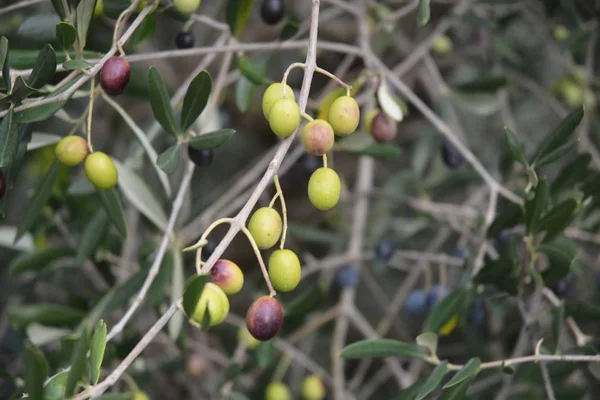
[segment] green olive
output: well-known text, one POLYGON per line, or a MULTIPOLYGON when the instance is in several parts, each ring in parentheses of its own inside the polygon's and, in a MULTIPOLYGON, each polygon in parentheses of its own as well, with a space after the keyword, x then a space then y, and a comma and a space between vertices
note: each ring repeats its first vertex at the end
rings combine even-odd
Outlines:
POLYGON ((271 254, 268 263, 268 269, 269 277, 275 289, 282 292, 287 292, 291 291, 297 287, 301 278, 301 267, 300 262, 296 254, 292 251, 288 249, 278 249, 271 254))
POLYGON ((299 108, 295 100, 289 99, 278 99, 270 110, 268 119, 271 130, 279 137, 288 137, 296 130, 300 122, 301 117, 299 108))
POLYGON ((357 129, 360 119, 360 112, 358 104, 354 98, 347 96, 340 96, 332 104, 329 110, 328 116, 328 120, 337 135, 342 136, 346 136, 352 133, 357 129))
POLYGON ((270 118, 269 117, 269 113, 271 109, 275 102, 281 99, 290 99, 295 101, 295 97, 292 88, 288 85, 284 86, 286 87, 285 94, 283 92, 283 84, 278 82, 270 85, 265 91, 263 95, 262 102, 262 107, 263 113, 266 119, 270 118))
POLYGON ((248 228, 259 249, 266 250, 274 246, 280 238, 282 231, 282 219, 278 212, 272 208, 268 207, 262 207, 254 212, 249 221, 248 228))
POLYGON ((85 139, 79 136, 68 136, 59 141, 55 148, 56 158, 63 164, 67 166, 76 166, 85 160, 88 155, 89 151, 87 143, 85 139))
POLYGON ((341 182, 337 173, 332 168, 321 167, 314 172, 309 180, 308 187, 308 194, 310 201, 316 209, 323 211, 328 210, 336 206, 339 201, 341 190, 341 182))
POLYGON ((266 388, 265 393, 265 400, 291 400, 292 397, 289 388, 282 382, 275 381, 269 383, 266 388))
POLYGON ((108 155, 102 152, 94 152, 85 159, 84 167, 85 173, 89 181, 97 188, 106 190, 112 188, 117 184, 118 178, 118 172, 115 165, 108 155))
POLYGON ((260 345, 260 341, 253 337, 248 330, 246 326, 242 326, 238 331, 238 335, 237 336, 238 342, 241 342, 245 337, 246 343, 246 348, 249 350, 254 350, 260 345))
POLYGON ((209 313, 209 326, 213 326, 222 323, 228 315, 230 306, 228 298, 219 286, 209 282, 204 287, 193 314, 192 319, 199 324, 202 324, 207 310, 209 313))
POLYGON ((325 398, 325 388, 321 379, 316 375, 309 375, 304 379, 302 383, 302 387, 301 391, 303 400, 321 400, 325 398))
POLYGON ((179 13, 184 14, 191 14, 195 12, 199 7, 201 2, 201 0, 174 0, 173 3, 175 8, 179 13))

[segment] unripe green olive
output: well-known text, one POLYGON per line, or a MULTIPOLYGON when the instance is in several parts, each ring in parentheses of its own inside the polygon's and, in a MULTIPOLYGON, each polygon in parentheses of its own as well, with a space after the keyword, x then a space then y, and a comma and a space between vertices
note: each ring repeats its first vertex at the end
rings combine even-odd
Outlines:
POLYGON ((283 382, 273 381, 268 384, 265 391, 265 400, 291 400, 292 397, 289 388, 283 382))
POLYGON ((117 184, 118 178, 118 172, 115 165, 108 155, 102 152, 94 152, 89 154, 85 160, 84 167, 85 173, 89 181, 97 188, 106 190, 112 188, 117 184))
POLYGON ((316 209, 323 211, 328 210, 336 206, 339 201, 341 190, 341 182, 337 173, 332 168, 321 167, 314 172, 309 180, 308 187, 308 194, 310 201, 316 209))
POLYGON ((83 137, 77 136, 68 136, 59 141, 55 148, 55 153, 58 160, 63 164, 67 166, 74 166, 79 164, 85 160, 88 155, 89 151, 87 143, 83 137))
POLYGON ((278 249, 271 254, 268 263, 268 269, 269 277, 275 289, 282 292, 288 292, 296 288, 300 281, 301 277, 301 267, 300 262, 296 254, 292 251, 288 249, 278 249))
POLYGON ((278 212, 272 208, 268 207, 262 207, 254 212, 248 223, 248 228, 259 249, 266 250, 274 246, 280 238, 282 231, 282 219, 278 212))
POLYGON ((192 319, 199 324, 201 325, 208 309, 209 314, 209 326, 213 326, 222 323, 228 315, 230 306, 228 298, 218 285, 208 282, 204 287, 193 314, 192 319))
POLYGON ((306 124, 301 133, 301 138, 305 148, 308 153, 314 156, 321 156, 327 153, 333 146, 335 138, 333 129, 327 121, 319 119, 316 119, 306 124))
POLYGON ((342 136, 346 136, 352 133, 357 129, 360 119, 360 112, 358 104, 354 98, 347 96, 340 96, 332 104, 329 110, 328 116, 328 120, 337 135, 342 136))
POLYGON ((316 375, 310 375, 303 379, 302 386, 302 396, 303 400, 321 400, 325 398, 325 388, 323 384, 321 379, 316 375))
POLYGON ((223 259, 219 259, 214 265, 210 272, 211 274, 211 282, 220 287, 226 295, 232 295, 238 293, 242 288, 244 281, 244 276, 242 271, 237 264, 229 260, 223 259))
POLYGON ((99 18, 97 17, 102 17, 104 14, 103 0, 97 0, 94 10, 94 17, 99 18))
POLYGON ((265 91, 263 95, 262 102, 262 107, 263 113, 266 119, 269 119, 269 114, 272 107, 275 103, 277 101, 284 98, 294 100, 295 102, 295 98, 293 90, 289 85, 286 85, 285 96, 283 90, 283 84, 279 82, 270 85, 265 91))
POLYGON ((276 101, 270 110, 268 119, 271 130, 279 137, 289 137, 296 129, 300 122, 300 110, 294 99, 281 99, 276 101))
POLYGON ((175 8, 179 13, 184 14, 191 14, 195 12, 199 7, 201 2, 201 0, 174 0, 173 3, 175 8))
POLYGON ((558 25, 554 30, 553 35, 556 40, 561 41, 566 40, 569 35, 569 30, 563 25, 558 25))
POLYGON ((453 48, 452 40, 448 37, 444 35, 439 35, 433 40, 432 45, 432 50, 436 53, 443 55, 447 54, 451 52, 453 48))
POLYGON ((563 84, 562 90, 562 94, 565 102, 569 107, 573 108, 578 106, 583 103, 583 99, 584 93, 582 88, 578 85, 570 81, 568 81, 563 84))
POLYGON ((149 396, 144 392, 138 390, 133 393, 133 400, 150 400, 149 396))
POLYGON ((245 337, 246 343, 246 348, 249 350, 254 350, 260 345, 260 341, 253 337, 248 330, 247 327, 243 326, 238 330, 238 334, 237 336, 238 342, 241 342, 245 337))

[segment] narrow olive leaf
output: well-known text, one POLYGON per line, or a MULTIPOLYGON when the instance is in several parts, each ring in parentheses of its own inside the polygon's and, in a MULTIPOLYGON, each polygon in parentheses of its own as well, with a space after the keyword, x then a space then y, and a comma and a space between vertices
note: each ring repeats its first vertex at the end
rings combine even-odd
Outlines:
POLYGON ((128 167, 117 160, 113 159, 118 171, 119 177, 119 187, 124 195, 132 205, 160 229, 165 231, 167 224, 167 217, 155 194, 150 189, 143 179, 128 167))
POLYGON ((71 24, 67 22, 59 22, 56 26, 56 37, 61 46, 65 51, 69 51, 71 47, 77 38, 77 31, 75 27, 71 24))
POLYGON ((59 162, 55 161, 41 182, 27 208, 27 211, 25 215, 22 219, 17 231, 15 238, 15 244, 22 236, 22 235, 32 227, 52 193, 52 188, 57 177, 59 168, 59 162))
POLYGON ((39 89, 48 83, 53 77, 56 71, 56 67, 57 63, 55 51, 50 44, 45 44, 42 48, 39 53, 31 74, 27 80, 27 86, 34 89, 39 89))
POLYGON ((556 148, 554 150, 539 158, 535 165, 539 167, 549 164, 563 157, 573 150, 579 142, 579 138, 575 138, 556 148))
POLYGON ((444 391, 443 394, 436 400, 462 400, 467 399, 467 391, 472 382, 475 378, 471 377, 466 379, 454 386, 444 391))
POLYGON ((25 342, 25 350, 23 354, 23 362, 25 377, 25 391, 27 392, 29 400, 44 400, 44 384, 47 374, 47 367, 45 359, 39 350, 30 342, 25 342))
POLYGON ((80 0, 80 1, 76 9, 76 23, 78 39, 78 44, 81 51, 83 51, 86 46, 88 30, 93 16, 97 0, 80 0))
MULTIPOLYGON (((550 193, 554 195, 558 193, 565 188, 569 188, 577 186, 587 178, 589 170, 588 167, 591 161, 591 155, 588 153, 580 154, 562 168, 561 169, 558 175, 552 183, 551 186, 550 193)), ((586 192, 584 188, 581 189, 585 192, 586 192)))
POLYGON ((205 70, 203 70, 192 80, 186 92, 183 103, 181 118, 181 129, 182 133, 186 132, 189 127, 193 124, 203 111, 209 99, 212 88, 212 82, 210 74, 205 70))
MULTIPOLYGON (((49 118, 61 109, 62 109, 68 100, 63 101, 40 105, 40 106, 21 111, 17 114, 18 123, 38 122, 49 118)), ((62 87, 45 98, 51 98, 59 95, 70 88, 72 84, 67 84, 62 87)))
POLYGON ((564 145, 569 139, 571 135, 582 120, 584 113, 583 107, 578 107, 571 111, 549 135, 543 142, 539 148, 533 160, 532 165, 534 162, 537 166, 538 161, 552 152, 557 148, 564 145))
POLYGON ((465 299, 469 292, 467 289, 459 288, 452 292, 439 303, 431 313, 428 318, 426 326, 426 331, 438 333, 443 326, 453 317, 459 313, 465 299))
POLYGON ((237 56, 237 66, 241 73, 251 82, 257 85, 270 85, 273 81, 268 78, 265 73, 264 69, 259 68, 253 63, 251 59, 245 56, 237 56))
POLYGON ((156 164, 161 171, 167 174, 171 174, 175 172, 178 168, 180 164, 181 156, 181 145, 179 141, 168 148, 156 157, 156 164))
POLYGON ((429 377, 423 385, 420 390, 415 399, 416 400, 422 400, 424 399, 437 388, 448 371, 448 361, 442 361, 432 372, 429 377))
MULTIPOLYGON (((184 290, 184 268, 182 254, 179 249, 174 249, 172 252, 172 257, 173 263, 171 285, 171 302, 177 302, 184 290)), ((185 319, 182 313, 176 313, 169 321, 168 330, 170 338, 175 342, 176 342, 180 334, 185 319)))
POLYGON ((486 93, 495 92, 499 89, 505 87, 508 83, 507 78, 503 76, 485 75, 476 78, 471 81, 462 83, 455 86, 455 90, 465 93, 486 93))
POLYGON ((73 70, 84 69, 88 69, 92 67, 92 64, 82 60, 68 60, 62 63, 62 65, 65 70, 73 70))
POLYGON ((98 193, 105 210, 113 224, 123 238, 127 237, 127 226, 124 212, 121 200, 117 188, 112 188, 107 190, 97 190, 98 193))
POLYGON ((107 326, 103 320, 100 320, 96 325, 92 338, 90 356, 89 361, 90 381, 92 385, 96 385, 99 379, 106 346, 107 326))
POLYGON ((248 18, 252 9, 253 0, 228 0, 226 10, 226 19, 234 36, 238 36, 245 26, 248 18))
POLYGON ((505 229, 514 227, 523 221, 524 216, 524 212, 523 207, 514 203, 510 203, 506 205, 496 217, 488 230, 487 237, 491 237, 495 236, 505 229))
POLYGON ((410 386, 402 390, 393 400, 414 400, 421 388, 425 383, 428 377, 421 377, 415 382, 410 386))
POLYGON ((80 379, 84 375, 86 364, 86 355, 89 349, 90 342, 87 328, 84 327, 81 334, 74 347, 71 358, 71 366, 65 387, 65 395, 67 398, 73 395, 80 379))
POLYGON ((252 100, 255 92, 258 86, 252 83, 249 79, 244 76, 240 76, 236 83, 235 90, 235 103, 240 112, 247 112, 252 100))
POLYGON ((545 243, 537 247, 537 251, 543 253, 547 256, 548 264, 547 268, 542 271, 542 277, 546 286, 552 286, 558 284, 562 279, 568 275, 577 258, 578 252, 578 248, 576 244, 567 238, 560 237, 549 243, 545 243))
POLYGON ((61 20, 66 20, 70 11, 68 8, 68 2, 67 2, 63 0, 51 0, 52 4, 61 20), (64 7, 67 6, 67 8, 64 7))
POLYGON ((481 360, 478 358, 472 358, 464 365, 462 369, 455 374, 443 387, 443 389, 447 389, 452 387, 474 376, 479 372, 481 364, 481 360))
POLYGON ((526 167, 528 165, 527 160, 525 156, 525 149, 524 145, 514 133, 509 129, 505 127, 505 140, 513 159, 526 167))
POLYGON ((430 352, 431 356, 436 356, 437 352, 438 342, 438 337, 436 333, 430 332, 425 332, 416 337, 416 341, 418 345, 428 348, 430 352))
POLYGON ((186 283, 183 294, 183 308, 189 319, 193 316, 196 306, 201 295, 205 285, 208 281, 210 279, 210 275, 206 274, 198 275, 193 277, 186 283))
POLYGON ((49 133, 37 132, 32 132, 31 140, 27 143, 26 150, 30 151, 45 147, 54 144, 58 143, 63 137, 53 134, 49 133))
POLYGON ((10 72, 8 39, 4 35, 0 39, 0 69, 2 73, 2 78, 7 92, 11 91, 11 81, 10 72))
POLYGON ((171 107, 169 95, 165 84, 159 72, 154 67, 150 67, 149 71, 148 80, 151 106, 155 117, 166 132, 176 137, 180 132, 179 126, 177 126, 172 107, 171 107))
POLYGON ((574 199, 567 199, 550 209, 542 218, 537 226, 537 232, 547 231, 543 242, 548 242, 562 232, 573 220, 579 210, 580 203, 574 199))
POLYGON ((68 375, 68 371, 63 371, 59 373, 48 379, 44 389, 44 400, 65 400, 65 394, 64 396, 66 382, 68 375))
POLYGON ((57 247, 52 247, 40 249, 31 252, 23 253, 12 260, 8 266, 9 273, 13 275, 18 275, 30 271, 38 271, 50 265, 55 261, 65 257, 72 257, 76 252, 69 246, 59 246, 57 247))
POLYGON ((99 209, 88 223, 80 237, 77 248, 76 261, 77 263, 81 263, 94 255, 107 233, 109 224, 109 219, 107 214, 104 209, 99 209))
POLYGON ((525 221, 527 234, 535 232, 541 218, 541 217, 545 210, 548 202, 549 192, 549 187, 546 179, 544 178, 539 181, 537 186, 535 189, 535 193, 534 197, 526 201, 525 206, 525 221))
POLYGON ((14 111, 11 106, 0 124, 0 168, 5 168, 11 165, 17 153, 20 140, 17 121, 14 117, 14 111))
POLYGON ((219 147, 224 144, 232 137, 236 130, 230 129, 224 129, 215 131, 200 135, 189 138, 188 145, 198 150, 205 150, 214 149, 219 147))
POLYGON ((345 347, 340 354, 342 358, 349 359, 376 358, 399 357, 422 359, 426 359, 428 355, 425 351, 418 347, 410 344, 395 340, 389 339, 369 339, 353 343, 345 347))
POLYGON ((564 323, 565 317, 565 306, 564 301, 557 306, 553 308, 552 313, 552 330, 554 342, 555 344, 554 351, 558 350, 558 346, 560 342, 560 338, 564 323))
POLYGON ((417 11, 417 25, 420 27, 425 26, 428 22, 430 18, 430 0, 419 0, 417 11))
POLYGON ((10 96, 6 99, 14 103, 18 103, 33 93, 37 92, 38 90, 28 86, 24 78, 19 75, 15 80, 10 96))

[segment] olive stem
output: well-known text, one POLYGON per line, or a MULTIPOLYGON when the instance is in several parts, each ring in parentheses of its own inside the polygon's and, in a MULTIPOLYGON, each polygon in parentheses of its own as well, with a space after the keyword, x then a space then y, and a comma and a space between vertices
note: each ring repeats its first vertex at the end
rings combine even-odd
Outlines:
POLYGON ((301 116, 304 119, 309 120, 307 121, 312 122, 314 120, 311 116, 306 113, 302 113, 301 116))
POLYGON ((276 197, 279 197, 282 209, 283 219, 283 230, 280 245, 280 249, 284 249, 285 245, 286 238, 288 225, 287 218, 287 210, 284 196, 277 174, 274 174, 273 178, 277 193, 276 197))
POLYGON ((95 89, 94 91, 95 84, 95 80, 91 79, 90 97, 88 110, 87 121, 87 140, 89 152, 93 152, 93 148, 91 138, 91 133, 93 114, 93 108, 95 96, 95 89))
POLYGON ((322 68, 318 67, 316 67, 315 72, 317 72, 328 77, 338 83, 338 84, 346 89, 347 96, 350 96, 350 91, 352 88, 352 86, 344 82, 335 75, 332 73, 322 68))
POLYGON ((276 201, 279 197, 280 195, 278 191, 273 197, 271 201, 270 200, 269 208, 273 208, 274 205, 276 201))
POLYGON ((125 20, 130 16, 134 9, 138 9, 137 8, 141 0, 135 0, 129 7, 120 14, 117 20, 113 33, 113 43, 117 48, 119 52, 120 56, 124 56, 125 53, 123 49, 122 45, 119 40, 120 33, 124 24, 125 20))
POLYGON ((252 235, 248 229, 244 225, 240 229, 247 237, 251 245, 259 263, 263 276, 269 289, 269 293, 271 297, 274 297, 276 294, 269 277, 268 272, 261 254, 259 249, 252 235))
MULTIPOLYGON (((206 229, 197 243, 201 243, 202 241, 206 241, 207 236, 218 226, 225 223, 231 224, 233 220, 232 218, 222 218, 215 221, 206 229)), ((202 250, 204 246, 198 248, 196 255, 196 260, 195 264, 197 273, 199 276, 202 272, 203 263, 201 259, 202 250)))
POLYGON ((327 155, 325 154, 324 153, 322 157, 323 161, 323 167, 326 168, 327 168, 327 155))
POLYGON ((286 70, 283 76, 282 80, 283 90, 282 88, 283 94, 284 98, 285 97, 287 88, 287 85, 286 85, 289 73, 294 69, 296 68, 300 68, 304 69, 306 68, 306 64, 297 62, 298 63, 292 63, 286 70))

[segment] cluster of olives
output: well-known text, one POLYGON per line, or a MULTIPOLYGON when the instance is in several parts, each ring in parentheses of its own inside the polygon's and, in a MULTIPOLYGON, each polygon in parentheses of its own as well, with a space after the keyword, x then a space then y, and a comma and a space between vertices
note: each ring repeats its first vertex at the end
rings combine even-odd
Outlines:
MULTIPOLYGON (((312 120, 306 124, 301 133, 301 139, 307 153, 313 156, 324 156, 333 146, 335 139, 335 135, 344 136, 352 134, 357 128, 360 118, 360 112, 357 101, 349 96, 340 96, 331 104, 328 114, 328 120, 320 119, 312 120)), ((262 104, 263 113, 268 121, 272 131, 279 137, 288 137, 297 129, 301 118, 300 112, 292 88, 281 83, 274 83, 269 86, 263 95, 262 104)), ((336 206, 339 201, 341 190, 341 182, 337 173, 332 169, 325 166, 314 171, 309 180, 308 189, 309 199, 315 208, 322 211, 328 210, 336 206)))
MULTIPOLYGON (((309 375, 303 379, 301 390, 302 398, 304 400, 321 400, 325 398, 326 394, 326 390, 320 377, 316 375, 309 375)), ((278 381, 272 381, 267 386, 265 392, 265 400, 291 400, 292 396, 291 391, 285 383, 278 381)))

